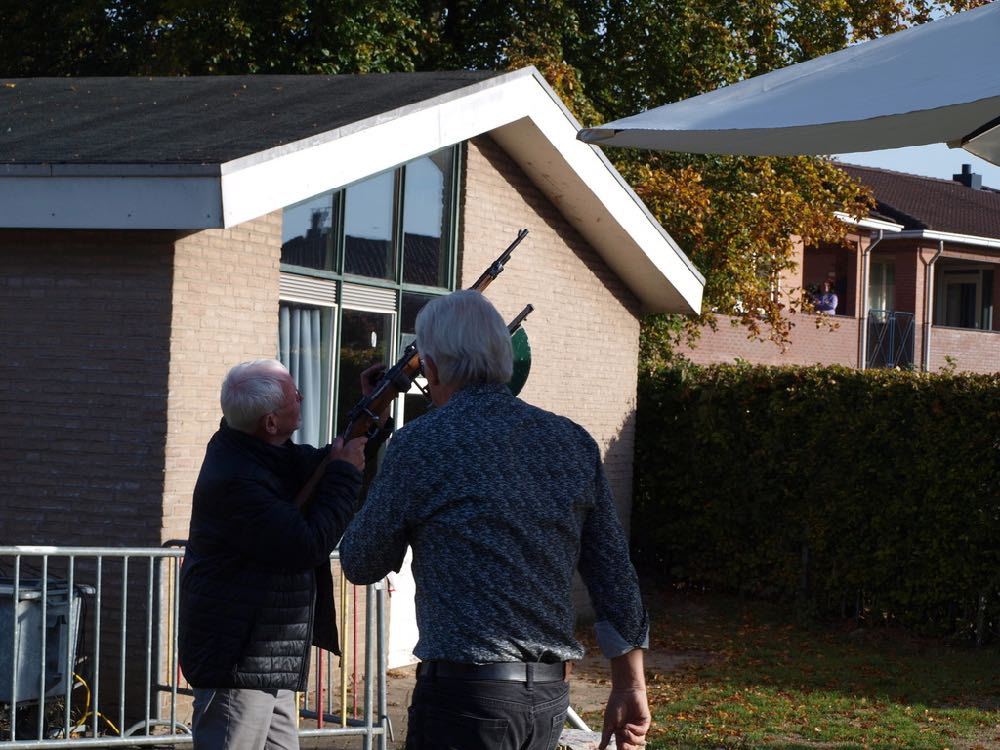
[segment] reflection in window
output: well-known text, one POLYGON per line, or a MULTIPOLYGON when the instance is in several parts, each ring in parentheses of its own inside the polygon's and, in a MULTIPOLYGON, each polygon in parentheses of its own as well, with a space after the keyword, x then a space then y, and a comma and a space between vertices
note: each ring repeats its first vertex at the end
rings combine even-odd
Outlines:
POLYGON ((335 270, 335 248, 334 217, 335 197, 329 192, 285 209, 283 214, 281 263, 319 270, 335 270))
POLYGON ((382 279, 395 279, 395 268, 393 245, 393 211, 395 192, 395 174, 391 172, 370 178, 345 190, 345 273, 382 279))
POLYGON ((434 295, 405 292, 402 295, 400 329, 402 334, 415 334, 415 320, 422 307, 435 297, 434 295))
POLYGON ((364 369, 378 362, 390 364, 389 358, 392 353, 390 345, 394 324, 393 314, 344 309, 342 317, 341 330, 338 406, 338 435, 346 428, 348 412, 361 400, 360 374, 364 369))
POLYGON ((448 282, 448 225, 450 221, 449 211, 453 168, 453 151, 449 149, 407 164, 405 170, 403 210, 404 253, 403 282, 426 286, 446 287, 448 282))
MULTIPOLYGON (((400 328, 401 334, 400 351, 415 339, 415 320, 421 308, 436 296, 409 292, 403 292, 401 302, 401 311, 400 328)), ((403 397, 403 424, 407 423, 420 416, 428 410, 429 404, 426 397, 420 392, 418 388, 414 387, 403 397)), ((418 379, 421 385, 426 386, 426 381, 422 377, 418 379)))
POLYGON ((303 397, 302 413, 302 426, 293 436, 293 440, 298 443, 322 446, 330 442, 331 409, 329 359, 329 343, 332 337, 333 309, 282 302, 279 309, 278 359, 287 367, 303 397))
POLYGON ((894 261, 878 260, 873 260, 871 265, 870 272, 868 295, 868 302, 869 316, 874 318, 883 319, 886 313, 895 311, 895 300, 894 261))
MULTIPOLYGON (((455 145, 344 188, 321 194, 283 210, 281 267, 282 285, 279 330, 279 357, 288 366, 304 394, 302 429, 294 439, 319 445, 329 441, 338 425, 342 431, 348 413, 361 398, 358 376, 365 367, 376 361, 392 363, 412 337, 416 314, 434 295, 447 293, 454 283, 457 194, 455 188, 461 149, 455 145)), ((425 409, 423 396, 408 395, 396 403, 401 424, 425 409)))

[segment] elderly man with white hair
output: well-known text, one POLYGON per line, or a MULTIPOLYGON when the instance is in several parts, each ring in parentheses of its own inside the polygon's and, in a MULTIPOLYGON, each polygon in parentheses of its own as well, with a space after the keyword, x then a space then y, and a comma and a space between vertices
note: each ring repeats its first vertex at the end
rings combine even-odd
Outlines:
POLYGON ((612 687, 605 715, 602 748, 613 733, 620 749, 642 746, 650 720, 645 691, 642 649, 648 645, 648 623, 624 534, 615 510, 596 443, 580 425, 515 398, 506 385, 512 374, 511 338, 499 313, 478 291, 462 291, 430 301, 416 317, 416 339, 435 409, 402 428, 390 442, 381 470, 364 505, 341 541, 341 562, 346 576, 356 583, 371 583, 400 568, 407 546, 412 547, 419 639, 413 653, 421 659, 408 722, 406 749, 552 750, 558 743, 567 712, 569 665, 585 652, 574 636, 575 616, 571 594, 574 570, 579 569, 597 611, 597 641, 612 666, 612 687))
POLYGON ((329 559, 355 509, 364 465, 364 438, 320 448, 292 443, 291 437, 300 425, 302 396, 287 369, 277 360, 257 360, 236 365, 228 373, 221 388, 222 424, 209 443, 193 496, 192 514, 180 585, 179 661, 185 677, 194 689, 193 741, 195 750, 293 750, 299 747, 294 692, 305 689, 312 643, 339 653, 329 577, 329 559), (331 459, 308 505, 300 510, 293 500, 326 456, 331 459))

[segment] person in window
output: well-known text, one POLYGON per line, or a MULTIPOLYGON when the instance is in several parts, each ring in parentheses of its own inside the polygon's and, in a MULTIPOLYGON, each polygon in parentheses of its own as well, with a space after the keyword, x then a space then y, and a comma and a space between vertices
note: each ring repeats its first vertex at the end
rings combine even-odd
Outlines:
POLYGON ((196 750, 287 750, 299 748, 294 693, 305 689, 312 643, 339 654, 331 585, 317 585, 329 571, 329 557, 355 510, 364 464, 364 438, 321 448, 294 444, 290 437, 301 425, 301 395, 288 370, 277 360, 258 360, 235 365, 225 377, 220 395, 224 420, 210 441, 194 491, 189 534, 180 580, 179 658, 183 674, 194 689, 193 743, 196 750), (308 504, 300 510, 294 502, 296 495, 327 455, 330 460, 308 504))
POLYGON ((838 302, 838 297, 834 290, 834 283, 828 279, 822 283, 821 291, 816 300, 815 305, 816 311, 824 314, 835 315, 838 302))
POLYGON ((574 635, 575 616, 571 593, 574 570, 579 569, 597 612, 596 635, 600 647, 611 663, 612 686, 605 714, 602 749, 614 733, 619 750, 642 746, 650 721, 643 671, 643 648, 648 647, 648 619, 595 441, 579 424, 516 399, 506 385, 512 373, 512 346, 505 323, 493 306, 478 292, 466 290, 430 301, 416 317, 416 335, 430 394, 436 408, 400 429, 389 443, 381 471, 373 483, 368 499, 345 533, 339 552, 344 573, 355 584, 372 583, 399 569, 408 546, 412 547, 419 639, 413 653, 421 659, 408 720, 407 750, 436 748, 550 750, 559 742, 568 707, 568 669, 585 651, 574 635))

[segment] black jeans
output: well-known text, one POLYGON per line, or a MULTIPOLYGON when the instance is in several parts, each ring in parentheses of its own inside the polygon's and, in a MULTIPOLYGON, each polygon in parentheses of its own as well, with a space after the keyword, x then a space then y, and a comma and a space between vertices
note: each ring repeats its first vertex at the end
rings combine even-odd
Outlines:
POLYGON ((419 676, 408 715, 406 750, 554 750, 561 735, 568 707, 569 685, 566 681, 525 683, 521 682, 450 679, 419 676))

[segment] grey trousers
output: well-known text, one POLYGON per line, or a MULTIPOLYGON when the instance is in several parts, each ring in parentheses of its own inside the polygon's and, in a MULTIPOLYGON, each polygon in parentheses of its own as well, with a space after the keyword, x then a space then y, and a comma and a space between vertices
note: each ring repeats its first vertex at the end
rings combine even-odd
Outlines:
POLYGON ((194 750, 299 750, 294 691, 287 690, 218 689, 194 688, 194 710, 192 724, 194 750))

